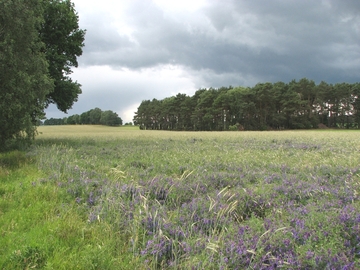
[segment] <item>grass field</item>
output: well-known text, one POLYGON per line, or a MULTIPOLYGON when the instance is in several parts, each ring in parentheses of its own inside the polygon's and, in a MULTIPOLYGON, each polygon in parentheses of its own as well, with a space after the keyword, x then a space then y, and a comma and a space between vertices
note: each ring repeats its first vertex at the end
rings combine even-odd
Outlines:
POLYGON ((32 147, 26 152, 16 151, 0 154, 0 269, 244 269, 360 269, 360 263, 360 132, 335 130, 264 132, 187 132, 141 131, 134 127, 73 126, 47 126, 38 128, 40 133, 32 147))

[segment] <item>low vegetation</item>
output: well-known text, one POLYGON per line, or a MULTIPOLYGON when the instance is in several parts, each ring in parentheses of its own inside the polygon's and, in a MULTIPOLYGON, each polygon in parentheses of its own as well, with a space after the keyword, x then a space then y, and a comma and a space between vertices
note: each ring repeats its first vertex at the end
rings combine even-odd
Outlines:
POLYGON ((41 134, 27 152, 11 152, 0 155, 0 269, 9 269, 240 269, 358 269, 360 265, 360 204, 359 200, 360 184, 360 139, 358 131, 321 130, 312 131, 252 132, 193 132, 141 131, 135 127, 67 126, 48 126, 39 128, 41 134))

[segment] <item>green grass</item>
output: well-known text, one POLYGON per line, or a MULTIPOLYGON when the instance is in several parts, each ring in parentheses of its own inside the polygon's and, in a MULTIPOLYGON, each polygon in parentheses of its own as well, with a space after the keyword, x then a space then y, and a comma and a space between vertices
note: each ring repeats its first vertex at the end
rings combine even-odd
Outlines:
MULTIPOLYGON (((316 240, 291 240, 290 245, 298 261, 321 269, 315 258, 328 259, 328 249, 335 255, 344 250, 344 241, 357 241, 350 232, 357 228, 338 222, 338 216, 346 211, 347 216, 355 215, 347 207, 360 210, 358 195, 360 191, 360 133, 356 131, 331 131, 237 132, 187 132, 141 131, 136 127, 66 126, 48 126, 39 128, 40 134, 31 148, 26 152, 17 151, 0 154, 0 269, 134 269, 161 268, 188 269, 193 266, 197 269, 233 269, 230 260, 237 260, 234 265, 242 261, 227 249, 241 228, 247 228, 249 241, 247 255, 252 261, 243 268, 259 267, 264 256, 270 261, 277 255, 273 249, 269 254, 266 245, 275 246, 293 235, 295 229, 303 238, 307 231, 318 234, 316 240), (345 201, 333 206, 327 205, 339 200, 345 201), (186 238, 176 235, 174 231, 184 233, 186 238), (309 251, 316 254, 311 260, 309 251), (302 222, 306 225, 294 225, 302 222)), ((346 255, 355 264, 360 258, 346 255)))
POLYGON ((65 191, 60 188, 57 183, 46 181, 46 175, 37 168, 35 156, 27 157, 22 153, 16 151, 0 155, 1 166, 0 171, 0 269, 121 269, 131 269, 134 259, 128 256, 124 250, 125 246, 119 246, 117 250, 113 250, 115 239, 120 240, 122 236, 115 236, 108 224, 100 222, 96 224, 89 224, 87 215, 74 201, 69 199, 65 191))

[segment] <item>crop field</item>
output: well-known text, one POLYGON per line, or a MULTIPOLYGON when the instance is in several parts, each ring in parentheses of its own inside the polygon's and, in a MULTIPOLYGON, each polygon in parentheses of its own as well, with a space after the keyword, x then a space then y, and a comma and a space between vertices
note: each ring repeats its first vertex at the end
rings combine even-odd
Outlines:
POLYGON ((134 127, 73 126, 47 126, 38 128, 40 133, 32 147, 24 152, 16 151, 0 155, 0 269, 234 269, 360 269, 360 132, 339 130, 244 132, 177 132, 140 130, 134 127))

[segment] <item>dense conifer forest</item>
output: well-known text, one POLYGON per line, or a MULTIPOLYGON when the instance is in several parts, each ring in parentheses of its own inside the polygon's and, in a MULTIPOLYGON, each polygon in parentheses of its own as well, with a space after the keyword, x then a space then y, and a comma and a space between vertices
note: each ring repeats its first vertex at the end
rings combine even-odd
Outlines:
POLYGON ((360 128, 360 83, 341 83, 331 84, 324 82, 317 84, 311 80, 304 78, 298 81, 294 80, 288 83, 281 82, 271 83, 259 83, 252 87, 228 87, 200 89, 192 96, 180 94, 160 100, 143 100, 135 114, 134 124, 139 125, 141 129, 168 130, 186 130, 209 131, 234 130, 271 130, 294 129, 310 129, 322 127, 354 129, 360 128))

